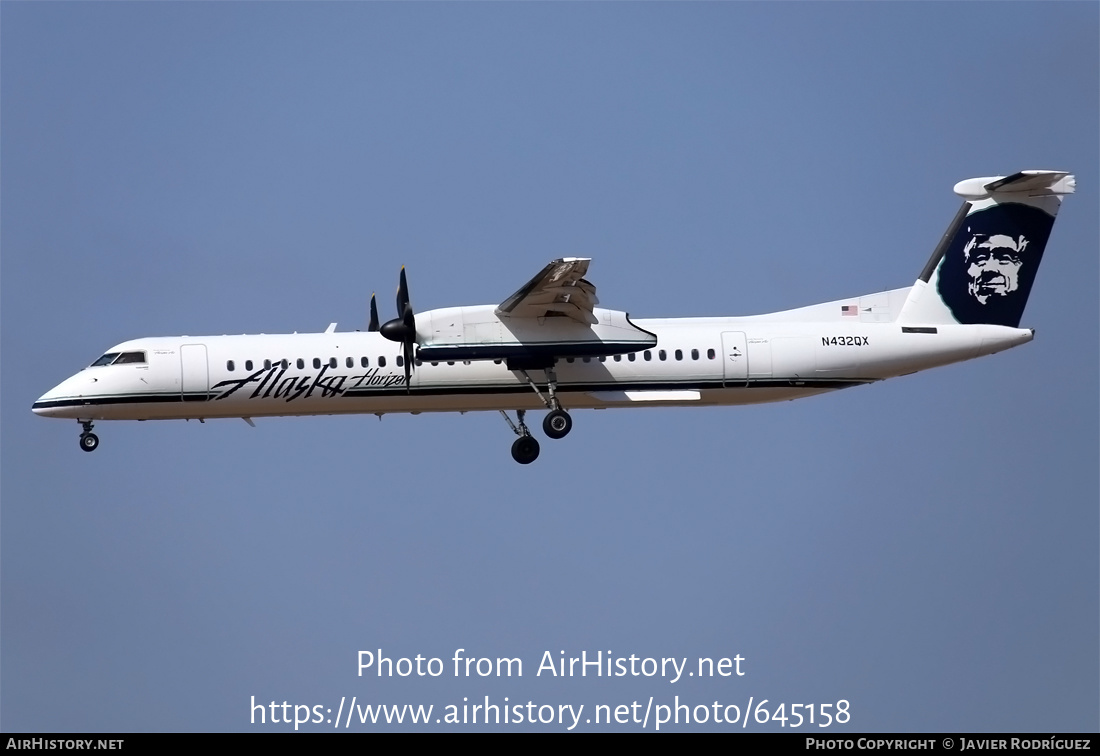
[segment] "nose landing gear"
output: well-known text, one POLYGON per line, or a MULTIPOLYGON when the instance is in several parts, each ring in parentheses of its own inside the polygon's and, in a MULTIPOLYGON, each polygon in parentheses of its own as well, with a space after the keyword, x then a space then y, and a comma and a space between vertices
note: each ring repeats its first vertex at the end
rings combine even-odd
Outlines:
POLYGON ((99 440, 97 435, 92 433, 93 423, 90 421, 81 421, 83 430, 80 436, 79 441, 80 448, 86 452, 91 452, 96 450, 99 445, 99 440))

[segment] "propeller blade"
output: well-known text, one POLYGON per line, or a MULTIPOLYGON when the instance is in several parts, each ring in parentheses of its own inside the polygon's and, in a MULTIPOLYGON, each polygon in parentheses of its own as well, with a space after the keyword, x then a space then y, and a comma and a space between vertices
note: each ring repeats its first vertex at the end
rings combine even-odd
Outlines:
POLYGON ((408 394, 410 392, 411 382, 411 375, 413 367, 413 344, 410 340, 403 343, 403 350, 406 390, 408 394))
POLYGON ((404 265, 401 270, 398 291, 397 289, 396 304, 397 314, 399 318, 403 318, 406 308, 411 306, 409 296, 406 275, 404 265))
POLYGON ((402 360, 404 368, 407 393, 411 388, 411 376, 413 368, 414 352, 416 341, 416 330, 415 315, 411 305, 405 269, 402 267, 396 296, 397 318, 386 322, 378 329, 385 338, 402 344, 402 360))
POLYGON ((370 318, 368 328, 368 332, 376 332, 380 330, 380 326, 375 294, 372 293, 372 297, 370 303, 370 318))

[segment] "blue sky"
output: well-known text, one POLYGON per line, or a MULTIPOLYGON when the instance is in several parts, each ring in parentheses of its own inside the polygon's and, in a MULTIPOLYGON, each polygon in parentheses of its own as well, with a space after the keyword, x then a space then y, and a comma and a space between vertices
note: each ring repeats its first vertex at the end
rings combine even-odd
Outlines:
MULTIPOLYGON (((0 726, 9 731, 288 730, 293 726, 250 723, 251 699, 336 708, 342 696, 369 703, 460 705, 463 699, 595 706, 642 703, 850 703, 850 731, 1095 731, 1100 724, 1098 448, 1098 7, 1095 3, 775 4, 16 3, 0 4, 0 324, 3 432, 0 453, 0 726), (574 431, 526 468, 509 458, 510 433, 497 414, 292 418, 241 421, 100 424, 96 454, 77 450, 77 424, 33 417, 30 402, 117 342, 141 336, 361 329, 372 290, 388 318, 400 265, 406 265, 416 308, 500 302, 555 256, 587 256, 602 304, 638 317, 755 314, 912 284, 958 206, 955 181, 1029 168, 1074 170, 1079 192, 1064 203, 1022 325, 1038 330, 1034 343, 989 358, 798 402, 738 409, 576 412, 574 431), (681 680, 535 677, 544 651, 648 657, 745 657, 744 677, 681 680), (471 656, 523 658, 523 678, 359 678, 358 651, 449 659, 459 647, 471 656)), ((559 731, 558 724, 498 728, 559 731)))

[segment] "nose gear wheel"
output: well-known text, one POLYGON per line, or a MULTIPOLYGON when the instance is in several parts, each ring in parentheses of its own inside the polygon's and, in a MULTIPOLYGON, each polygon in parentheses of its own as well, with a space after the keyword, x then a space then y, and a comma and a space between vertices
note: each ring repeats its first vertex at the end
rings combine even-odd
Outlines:
POLYGON ((83 429, 79 439, 79 444, 81 449, 86 452, 91 452, 96 450, 99 445, 99 439, 97 435, 92 433, 93 423, 90 421, 82 421, 81 424, 83 429))

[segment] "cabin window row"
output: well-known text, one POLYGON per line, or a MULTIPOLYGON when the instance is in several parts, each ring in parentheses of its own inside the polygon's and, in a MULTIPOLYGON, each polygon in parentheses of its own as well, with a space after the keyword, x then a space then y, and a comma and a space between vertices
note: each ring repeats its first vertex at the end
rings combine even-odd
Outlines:
MULTIPOLYGON (((314 369, 319 369, 324 365, 332 369, 338 368, 339 363, 337 357, 331 357, 325 361, 319 358, 313 358, 311 364, 314 369)), ((263 364, 263 370, 269 370, 273 365, 287 370, 292 362, 288 359, 276 360, 264 359, 263 364)), ((364 356, 359 358, 359 366, 365 368, 371 367, 371 362, 369 357, 364 356)), ((305 369, 307 361, 303 358, 297 358, 293 364, 299 369, 305 369)), ((379 367, 387 367, 387 358, 383 356, 378 356, 375 363, 379 367)), ((356 367, 356 359, 349 356, 345 360, 345 367, 350 368, 356 367)), ((230 372, 234 372, 236 368, 236 360, 227 360, 226 369, 230 372)), ((248 372, 254 370, 254 361, 245 359, 244 368, 248 372)), ((399 355, 396 359, 396 364, 400 367, 404 365, 403 357, 399 355)))
MULTIPOLYGON (((313 369, 319 369, 326 363, 329 368, 334 369, 338 367, 338 358, 330 357, 326 362, 316 357, 312 359, 313 369)), ((263 361, 263 369, 268 370, 274 364, 288 370, 290 362, 286 359, 272 361, 268 359, 263 361)), ((668 361, 669 355, 665 349, 656 350, 658 361, 668 361)), ((676 349, 672 352, 675 360, 681 362, 684 358, 684 350, 676 349)), ((359 367, 370 368, 370 357, 359 357, 359 367)), ((93 365, 110 364, 110 361, 104 362, 108 358, 114 359, 117 355, 107 354, 93 365)), ((690 359, 698 361, 701 357, 699 349, 690 349, 690 359)), ((646 350, 641 353, 644 361, 651 361, 653 357, 653 350, 646 350)), ((345 360, 345 367, 350 368, 356 367, 355 358, 348 356, 345 360)), ((387 367, 387 358, 384 356, 377 356, 377 367, 387 367)), ((236 370, 236 361, 228 360, 225 366, 230 373, 236 370)), ((711 360, 716 359, 716 351, 711 348, 706 350, 706 359, 711 360)), ((303 358, 297 358, 294 363, 298 369, 305 369, 306 363, 303 358)), ((254 368, 253 360, 245 360, 244 369, 251 372, 254 368)), ((625 355, 627 361, 632 362, 636 361, 638 352, 625 355)), ((404 367, 403 357, 399 354, 395 360, 398 367, 404 367)), ((623 355, 615 355, 611 358, 616 362, 623 361, 623 355)), ((582 362, 591 363, 592 357, 582 357, 582 362)), ((607 356, 596 357, 600 362, 607 362, 607 356)), ((574 363, 577 358, 567 357, 566 363, 574 363)), ((144 362, 144 353, 136 353, 141 355, 141 362, 144 362)), ((494 364, 501 364, 502 360, 495 359, 494 364)), ((418 359, 414 363, 419 366, 423 363, 418 359)), ((462 364, 470 365, 472 361, 466 360, 462 364)), ((437 366, 438 361, 432 361, 430 365, 437 366)), ((447 361, 447 365, 454 365, 455 361, 447 361)), ((116 364, 124 361, 116 359, 116 364)))
MULTIPOLYGON (((313 358, 311 364, 314 369, 319 369, 325 364, 332 369, 336 369, 340 363, 336 357, 331 357, 324 361, 319 358, 313 358)), ((263 369, 267 370, 271 368, 273 364, 287 370, 292 362, 286 359, 280 360, 263 360, 263 369)), ((371 358, 364 356, 358 359, 358 367, 369 368, 371 364, 371 358)), ((377 356, 375 364, 379 367, 387 367, 387 356, 377 356)), ((357 363, 355 358, 348 356, 345 360, 345 368, 355 368, 357 363)), ((299 358, 293 362, 298 369, 306 369, 306 359, 299 358)), ((226 369, 230 372, 236 371, 236 360, 227 360, 226 369)), ((251 372, 254 368, 254 364, 252 360, 245 360, 244 369, 251 372)), ((399 355, 395 359, 396 364, 399 368, 404 366, 403 356, 399 355)), ((423 364, 421 360, 415 358, 414 363, 418 367, 423 364)), ((494 364, 501 364, 504 360, 494 359, 494 364)), ((432 360, 431 365, 436 367, 441 363, 432 360)), ((464 360, 462 364, 469 365, 473 363, 469 360, 464 360)), ((456 361, 447 361, 446 365, 454 365, 456 361)))
MULTIPOLYGON (((668 361, 669 355, 665 349, 656 350, 658 361, 668 361)), ((653 361, 653 350, 646 350, 641 353, 643 361, 653 361)), ((690 360, 697 360, 701 359, 700 349, 690 349, 690 360)), ((676 361, 684 360, 684 350, 677 349, 673 351, 673 356, 676 361)), ((711 360, 716 359, 716 352, 714 348, 706 349, 706 359, 711 360)), ((628 362, 635 362, 638 353, 630 353, 624 356, 628 362)), ((611 358, 616 362, 623 361, 624 355, 615 355, 611 358)), ((606 362, 608 358, 604 355, 597 358, 600 362, 606 362)), ((582 361, 587 363, 592 361, 592 357, 582 357, 582 361)), ((569 357, 565 361, 573 364, 577 358, 569 357)))

